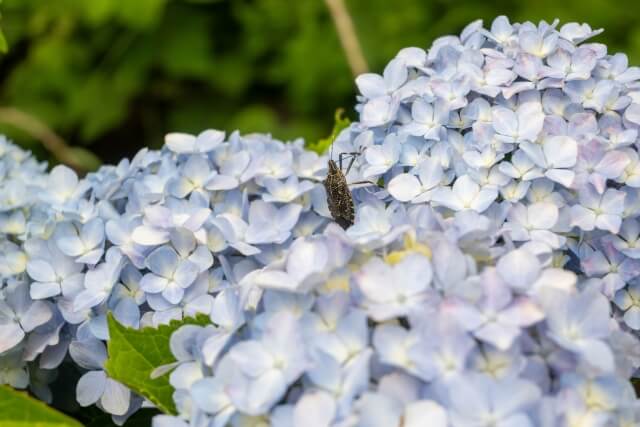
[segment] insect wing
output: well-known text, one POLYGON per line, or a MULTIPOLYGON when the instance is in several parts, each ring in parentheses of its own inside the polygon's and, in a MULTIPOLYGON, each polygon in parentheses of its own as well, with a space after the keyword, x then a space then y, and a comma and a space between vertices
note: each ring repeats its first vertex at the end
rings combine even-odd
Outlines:
POLYGON ((354 205, 352 196, 345 177, 341 170, 337 166, 333 160, 329 160, 327 177, 324 182, 327 195, 327 201, 330 212, 335 221, 343 228, 345 229, 352 225, 354 220, 354 205))

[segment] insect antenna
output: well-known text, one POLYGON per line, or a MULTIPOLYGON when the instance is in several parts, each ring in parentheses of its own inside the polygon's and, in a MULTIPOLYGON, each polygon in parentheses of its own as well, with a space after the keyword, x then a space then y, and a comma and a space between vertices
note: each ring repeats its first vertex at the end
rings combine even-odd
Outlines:
POLYGON ((330 160, 333 159, 333 148, 335 141, 332 141, 331 146, 330 144, 330 149, 329 158, 330 160))

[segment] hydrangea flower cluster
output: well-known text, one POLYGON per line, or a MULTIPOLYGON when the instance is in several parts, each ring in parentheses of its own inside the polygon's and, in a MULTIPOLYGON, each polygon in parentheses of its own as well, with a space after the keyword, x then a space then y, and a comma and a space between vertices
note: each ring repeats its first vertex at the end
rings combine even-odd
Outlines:
POLYGON ((629 380, 640 365, 638 337, 640 326, 640 254, 635 248, 639 236, 638 129, 640 125, 640 68, 629 68, 624 54, 608 55, 604 45, 582 42, 599 33, 582 24, 514 24, 499 16, 487 31, 478 20, 465 28, 461 35, 439 38, 428 51, 416 48, 402 49, 381 75, 367 74, 357 77, 359 121, 340 134, 332 147, 332 153, 358 153, 346 180, 381 184, 355 189, 356 221, 344 232, 334 224, 293 241, 283 255, 244 275, 237 286, 222 291, 227 314, 208 327, 185 326, 172 337, 172 348, 179 362, 171 378, 182 417, 158 417, 158 427, 195 425, 350 426, 442 426, 628 426, 640 424, 640 408, 629 380))
POLYGON ((44 400, 52 400, 47 385, 67 355, 86 372, 77 383, 77 401, 83 406, 96 404, 121 423, 141 406, 144 401, 123 385, 109 378, 103 370, 108 336, 106 313, 111 311, 118 322, 130 327, 155 326, 196 314, 217 312, 214 295, 221 289, 237 282, 245 272, 266 264, 280 255, 295 237, 313 232, 328 221, 327 205, 319 183, 326 160, 304 149, 301 140, 285 144, 266 135, 231 135, 226 142, 224 132, 210 130, 197 135, 169 134, 163 151, 142 150, 134 159, 121 161, 117 166, 105 166, 81 180, 66 166, 56 166, 47 175, 44 164, 37 164, 29 154, 2 139, 0 158, 0 280, 0 383, 19 388, 29 387, 44 400), (315 213, 313 205, 326 216, 315 213))
POLYGON ((629 67, 625 54, 608 55, 606 45, 582 42, 602 32, 573 22, 558 28, 558 22, 512 24, 502 15, 486 30, 478 20, 466 27, 459 37, 449 36, 437 39, 428 52, 418 48, 405 48, 386 66, 383 75, 367 74, 357 77, 359 121, 336 142, 336 151, 361 152, 361 160, 351 174, 359 179, 384 181, 389 200, 412 204, 428 203, 446 216, 469 210, 491 218, 498 234, 559 267, 564 266, 593 282, 616 306, 615 314, 629 330, 640 331, 640 313, 636 304, 640 272, 639 227, 638 132, 640 127, 640 67, 629 67))
POLYGON ((458 36, 438 38, 430 49, 404 48, 382 73, 358 76, 360 120, 338 135, 331 153, 358 153, 347 175, 348 182, 366 182, 353 189, 356 211, 355 224, 344 230, 332 221, 323 185, 328 157, 305 150, 302 140, 284 143, 265 135, 205 131, 198 135, 168 134, 162 151, 141 150, 132 160, 105 167, 81 180, 70 169, 59 165, 48 173, 26 153, 1 140, 0 149, 0 382, 31 390, 45 401, 52 398, 47 386, 66 356, 84 371, 75 391, 81 406, 97 405, 120 423, 144 404, 143 399, 104 373, 107 312, 129 327, 154 326, 200 313, 210 316, 211 326, 183 325, 170 338, 176 363, 158 369, 169 372, 179 416, 157 415, 154 426, 397 427, 439 426, 632 426, 640 424, 640 406, 629 381, 640 366, 640 224, 638 129, 640 125, 640 68, 628 67, 625 55, 607 55, 605 45, 581 42, 598 33, 584 24, 513 24, 499 16, 488 31, 474 21, 458 36))

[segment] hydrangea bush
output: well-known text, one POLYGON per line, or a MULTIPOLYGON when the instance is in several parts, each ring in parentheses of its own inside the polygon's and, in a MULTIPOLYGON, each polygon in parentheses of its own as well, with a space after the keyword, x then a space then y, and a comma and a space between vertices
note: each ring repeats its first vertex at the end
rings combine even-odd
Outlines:
POLYGON ((603 44, 584 42, 599 33, 585 24, 514 24, 499 16, 487 30, 474 21, 460 35, 438 38, 429 50, 403 48, 382 73, 357 77, 359 119, 338 135, 329 151, 336 161, 340 153, 357 153, 346 179, 355 185, 356 223, 344 230, 331 219, 323 185, 328 157, 305 149, 302 140, 284 143, 265 135, 241 135, 209 130, 198 135, 168 134, 162 151, 145 150, 115 166, 107 166, 81 180, 69 169, 60 165, 47 172, 27 154, 3 140, 0 168, 0 380, 50 402, 49 382, 65 359, 83 371, 75 391, 81 406, 97 405, 120 424, 148 401, 105 373, 108 311, 119 323, 135 329, 157 326, 199 314, 209 316, 210 325, 182 325, 169 339, 175 362, 157 367, 152 376, 168 375, 177 414, 157 415, 154 426, 398 427, 559 426, 634 426, 640 424, 640 407, 631 383, 640 364, 640 162, 638 152, 640 117, 640 68, 628 67, 625 54, 610 55, 603 44))

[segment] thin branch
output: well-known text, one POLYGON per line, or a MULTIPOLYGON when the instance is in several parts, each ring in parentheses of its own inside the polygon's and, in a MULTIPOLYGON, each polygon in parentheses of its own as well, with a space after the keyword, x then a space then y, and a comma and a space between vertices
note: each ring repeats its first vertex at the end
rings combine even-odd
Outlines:
POLYGON ((351 70, 354 76, 368 72, 368 65, 365 58, 356 33, 352 19, 343 0, 324 0, 329 10, 336 28, 340 42, 344 51, 351 70))
POLYGON ((86 169, 76 158, 73 154, 71 147, 56 133, 43 122, 37 118, 25 112, 13 107, 0 107, 0 121, 13 126, 25 132, 35 139, 39 140, 46 149, 59 161, 71 167, 77 171, 85 171, 86 169))

